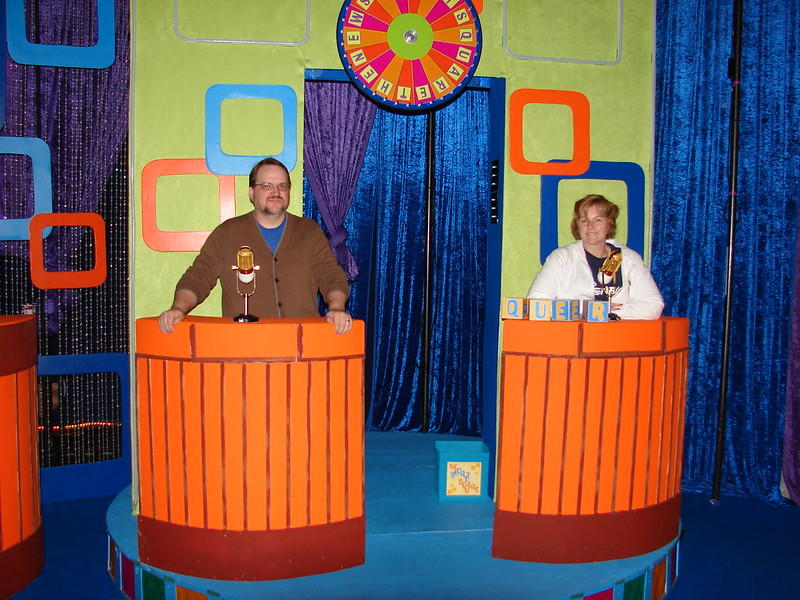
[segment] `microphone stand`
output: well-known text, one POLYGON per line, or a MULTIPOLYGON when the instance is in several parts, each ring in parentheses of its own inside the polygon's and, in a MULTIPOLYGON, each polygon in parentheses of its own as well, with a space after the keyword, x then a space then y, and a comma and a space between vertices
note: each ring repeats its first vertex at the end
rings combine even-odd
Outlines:
POLYGON ((237 265, 230 267, 233 269, 238 271, 236 283, 237 293, 243 297, 243 312, 233 318, 233 322, 242 323, 255 322, 259 320, 259 317, 249 314, 249 310, 248 306, 249 302, 249 296, 253 295, 256 289, 255 272, 261 268, 257 265, 253 265, 252 280, 252 289, 244 292, 241 290, 240 283, 244 283, 241 279, 242 274, 237 265))
POLYGON ((239 292, 239 283, 237 279, 237 290, 243 298, 243 313, 240 314, 233 318, 234 322, 244 323, 245 322, 255 322, 259 320, 259 317, 249 314, 248 305, 248 301, 249 297, 255 290, 255 285, 252 293, 243 293, 239 292))

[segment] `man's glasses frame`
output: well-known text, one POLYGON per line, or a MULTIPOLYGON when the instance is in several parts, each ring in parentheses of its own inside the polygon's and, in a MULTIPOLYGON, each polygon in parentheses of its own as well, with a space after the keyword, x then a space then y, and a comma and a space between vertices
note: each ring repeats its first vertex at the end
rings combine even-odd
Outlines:
POLYGON ((255 188, 260 188, 267 192, 272 192, 277 191, 282 192, 288 192, 290 189, 290 183, 282 182, 277 185, 267 181, 267 182, 256 183, 252 186, 255 188))

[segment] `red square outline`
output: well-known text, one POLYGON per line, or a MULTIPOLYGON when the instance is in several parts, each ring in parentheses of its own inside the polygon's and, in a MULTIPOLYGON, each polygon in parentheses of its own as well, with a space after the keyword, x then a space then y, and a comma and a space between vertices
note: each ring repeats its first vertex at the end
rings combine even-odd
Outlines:
POLYGON ((30 273, 32 282, 38 289, 64 289, 97 287, 106 281, 107 273, 107 252, 105 222, 98 213, 40 213, 33 216, 29 223, 30 241, 30 273), (92 229, 94 237, 94 254, 95 264, 93 269, 89 270, 59 272, 47 271, 44 264, 43 229, 51 226, 86 226, 92 229))
POLYGON ((142 237, 145 244, 153 250, 161 252, 199 251, 211 231, 163 231, 158 228, 156 221, 156 186, 158 177, 172 175, 197 174, 214 176, 218 178, 220 222, 236 215, 235 198, 235 177, 231 175, 218 175, 209 171, 205 159, 158 159, 151 161, 144 166, 141 173, 141 199, 142 237))
POLYGON ((509 147, 510 163, 513 170, 519 174, 558 175, 581 175, 589 169, 590 163, 590 106, 588 98, 580 92, 565 90, 532 89, 524 88, 513 91, 509 100, 509 147), (523 131, 523 108, 530 103, 567 105, 572 111, 573 156, 570 161, 557 163, 528 161, 524 156, 523 131))

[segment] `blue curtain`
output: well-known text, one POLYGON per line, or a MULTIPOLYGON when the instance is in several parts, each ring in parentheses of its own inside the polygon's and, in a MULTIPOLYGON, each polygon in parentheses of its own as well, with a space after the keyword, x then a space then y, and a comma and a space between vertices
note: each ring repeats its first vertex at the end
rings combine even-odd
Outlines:
MULTIPOLYGON (((789 314, 793 268, 798 170, 798 66, 798 3, 781 0, 749 0, 745 3, 737 222, 731 290, 734 308, 731 335, 723 493, 777 501, 783 431, 789 314)), ((683 485, 688 491, 707 491, 711 488, 720 379, 727 242, 728 197, 727 170, 730 87, 726 71, 731 45, 733 0, 694 3, 659 0, 657 6, 656 158, 653 245, 653 271, 665 297, 667 314, 689 316, 692 322, 683 485)))
MULTIPOLYGON (((398 114, 377 110, 361 172, 344 226, 348 232, 348 244, 361 270, 352 287, 348 307, 355 318, 364 319, 367 325, 367 425, 370 429, 419 431, 423 424, 422 380, 426 226, 425 216, 426 116, 398 114)), ((481 341, 484 299, 486 230, 488 222, 488 109, 486 92, 469 90, 451 105, 436 113, 437 129, 435 176, 437 180, 432 301, 434 330, 430 350, 430 403, 428 417, 430 431, 478 435, 481 427, 481 341)), ((322 222, 309 185, 304 184, 305 216, 322 222)))
POLYGON ((787 385, 783 467, 782 471, 788 496, 796 503, 800 505, 800 234, 798 240, 795 259, 794 294, 792 305, 792 318, 787 385))
POLYGON ((429 426, 432 431, 475 435, 481 431, 481 413, 483 321, 486 298, 486 232, 489 221, 490 165, 488 154, 489 130, 488 91, 470 91, 457 101, 436 113, 435 172, 436 187, 434 291, 432 313, 431 361, 429 426))
MULTIPOLYGON (((419 430, 423 419, 421 377, 420 367, 423 359, 422 316, 424 301, 425 226, 424 213, 426 154, 424 145, 426 124, 424 116, 405 117, 378 110, 356 194, 367 209, 359 213, 351 207, 353 218, 362 218, 373 226, 371 246, 358 249, 372 256, 369 273, 370 295, 362 300, 367 306, 363 313, 368 325, 368 359, 367 396, 368 400, 367 423, 370 428, 381 430, 419 430)), ((361 286, 363 280, 355 282, 354 289, 361 286)))

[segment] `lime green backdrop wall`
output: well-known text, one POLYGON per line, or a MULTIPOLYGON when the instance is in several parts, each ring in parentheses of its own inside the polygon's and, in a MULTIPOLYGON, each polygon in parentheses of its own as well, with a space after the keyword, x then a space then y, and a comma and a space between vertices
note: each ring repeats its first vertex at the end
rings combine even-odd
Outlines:
MULTIPOLYGON (((133 311, 135 318, 157 314, 170 305, 175 282, 194 256, 203 236, 181 232, 210 230, 234 209, 225 205, 226 185, 233 184, 237 215, 249 210, 245 173, 221 177, 170 159, 206 159, 207 91, 214 86, 276 86, 280 97, 254 98, 231 97, 222 101, 218 114, 221 150, 228 155, 260 156, 283 154, 295 139, 296 147, 291 153, 293 181, 302 181, 303 87, 305 69, 342 69, 336 46, 336 26, 342 3, 338 0, 291 1, 239 0, 233 4, 214 0, 132 0, 133 33, 131 143, 132 193, 133 311), (296 120, 287 123, 286 94, 295 97, 296 120)), ((523 295, 543 260, 539 250, 541 175, 516 172, 510 157, 509 142, 519 132, 509 130, 509 100, 527 90, 565 90, 583 95, 589 104, 590 160, 636 163, 646 174, 645 207, 650 204, 653 120, 654 8, 653 0, 473 0, 483 32, 482 55, 475 75, 506 78, 506 132, 504 165, 502 295, 523 295)), ((541 163, 573 157, 573 114, 564 104, 531 103, 521 108, 521 154, 525 161, 541 163)), ((618 202, 626 215, 627 189, 623 181, 567 179, 558 186, 559 244, 571 241, 567 223, 573 201, 586 193, 599 192, 618 202)), ((302 214, 302 185, 293 186, 291 212, 302 214)), ((219 315, 219 299, 213 295, 196 314, 219 315)), ((626 222, 623 215, 620 239, 625 240, 626 222)))

